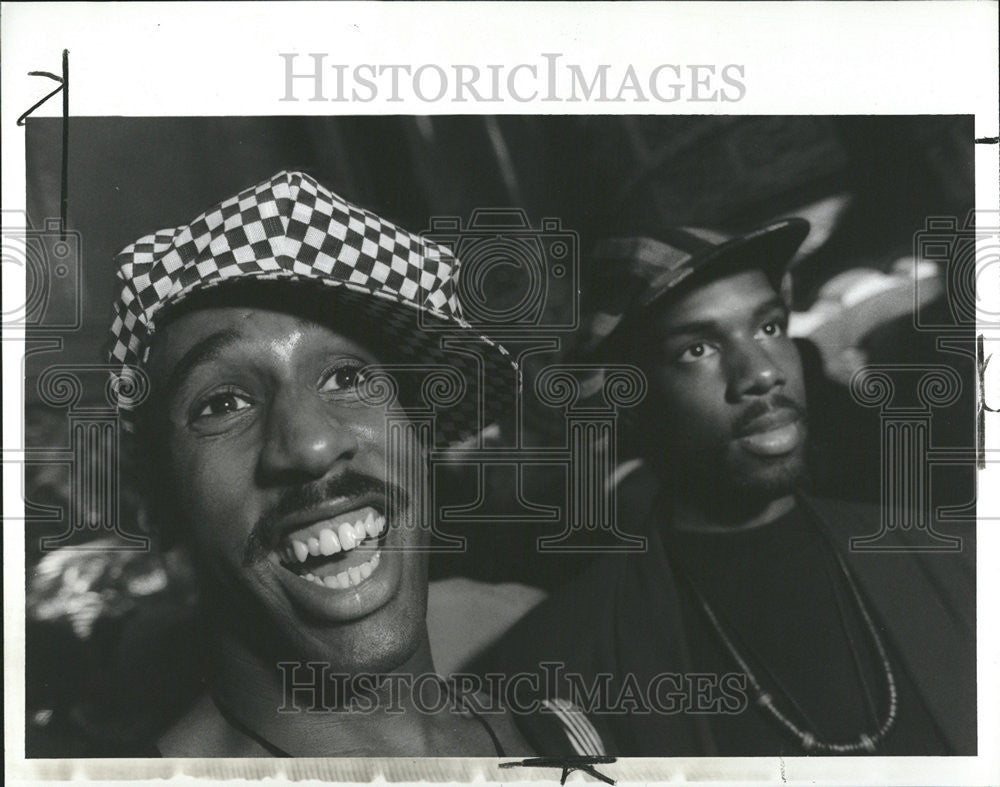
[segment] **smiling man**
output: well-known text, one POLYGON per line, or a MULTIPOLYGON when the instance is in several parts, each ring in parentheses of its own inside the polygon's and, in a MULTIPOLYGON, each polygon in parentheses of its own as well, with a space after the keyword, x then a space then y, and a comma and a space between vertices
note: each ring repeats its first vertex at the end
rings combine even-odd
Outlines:
MULTIPOLYGON (((646 512, 642 521, 622 522, 624 528, 647 537, 645 553, 599 558, 581 578, 521 621, 482 664, 514 673, 560 663, 572 677, 548 684, 591 712, 605 714, 621 752, 634 756, 701 755, 970 754, 976 752, 976 703, 974 529, 962 527, 962 552, 919 552, 909 549, 917 532, 889 532, 883 552, 852 552, 851 537, 875 535, 881 529, 878 509, 808 496, 806 392, 798 349, 788 334, 788 309, 781 295, 784 270, 809 229, 805 221, 790 218, 735 239, 704 230, 659 227, 647 235, 609 239, 600 245, 595 263, 605 278, 596 291, 611 294, 605 309, 594 314, 585 346, 590 361, 634 362, 645 374, 649 391, 630 427, 657 492, 646 501, 623 500, 625 509, 646 512)), ((634 488, 627 478, 618 494, 628 498, 634 488)))
MULTIPOLYGON (((144 449, 145 511, 158 532, 185 539, 197 564, 208 650, 205 696, 158 743, 158 752, 170 756, 486 756, 543 751, 579 753, 579 720, 567 723, 565 714, 481 714, 476 693, 456 694, 435 676, 425 618, 428 588, 425 454, 432 436, 407 427, 417 391, 392 369, 431 372, 444 368, 459 375, 469 397, 480 397, 479 378, 516 383, 516 370, 503 348, 467 328, 455 294, 458 265, 449 252, 345 201, 302 173, 281 173, 206 211, 188 225, 158 232, 129 245, 118 257, 118 292, 110 355, 114 362, 146 370, 152 393, 135 413, 123 405, 123 421, 144 449), (443 352, 440 331, 421 330, 420 320, 431 320, 480 346, 476 353, 443 352)), ((493 397, 463 408, 462 401, 440 413, 441 434, 457 440, 488 424, 501 404, 493 397)))

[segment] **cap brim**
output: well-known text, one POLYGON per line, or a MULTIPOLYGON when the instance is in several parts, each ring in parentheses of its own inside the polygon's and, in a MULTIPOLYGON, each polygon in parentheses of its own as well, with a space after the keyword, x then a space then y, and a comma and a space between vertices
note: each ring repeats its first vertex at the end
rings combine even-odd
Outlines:
POLYGON ((435 436, 437 446, 451 445, 475 436, 488 426, 513 412, 521 384, 520 369, 504 347, 473 328, 449 315, 423 308, 413 302, 361 286, 336 280, 302 276, 292 271, 271 272, 261 275, 248 275, 204 282, 186 292, 161 311, 157 319, 158 330, 193 298, 224 288, 228 290, 240 284, 275 282, 306 288, 314 292, 329 290, 338 303, 351 310, 351 324, 356 324, 358 335, 371 338, 391 363, 405 364, 412 376, 449 366, 461 375, 465 390, 459 394, 447 393, 447 403, 436 409, 435 436))
MULTIPOLYGON (((788 218, 770 224, 746 234, 693 254, 682 266, 688 269, 686 275, 667 277, 658 289, 648 290, 638 302, 631 305, 612 328, 602 338, 578 351, 580 357, 592 361, 609 361, 621 351, 620 342, 644 322, 650 310, 679 297, 712 280, 741 270, 755 268, 763 271, 776 290, 780 291, 782 279, 793 257, 809 233, 809 222, 800 218, 788 218)), ((657 232, 647 232, 646 236, 657 240, 657 232)))
POLYGON ((810 227, 809 222, 800 218, 787 218, 726 242, 708 251, 695 255, 689 263, 691 273, 681 278, 673 280, 656 292, 647 293, 642 305, 642 312, 656 304, 661 304, 668 296, 677 297, 708 281, 746 269, 761 269, 776 289, 780 288, 781 282, 793 257, 809 233, 810 227))

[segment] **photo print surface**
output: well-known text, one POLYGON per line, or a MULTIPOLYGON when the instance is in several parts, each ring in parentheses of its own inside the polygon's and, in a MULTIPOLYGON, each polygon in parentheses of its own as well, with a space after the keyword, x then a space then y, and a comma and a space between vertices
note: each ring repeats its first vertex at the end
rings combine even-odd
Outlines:
POLYGON ((373 755, 616 754, 639 756, 975 753, 975 335, 969 307, 973 133, 971 117, 362 116, 329 118, 74 118, 66 228, 59 227, 61 121, 27 121, 29 248, 38 251, 25 394, 29 447, 73 457, 26 468, 27 500, 44 515, 27 520, 26 743, 29 756, 338 756, 359 749, 373 755), (132 363, 137 404, 122 408, 107 382, 132 363), (370 735, 381 727, 410 733, 401 742, 370 735), (361 744, 348 731, 354 718, 372 742, 361 744))

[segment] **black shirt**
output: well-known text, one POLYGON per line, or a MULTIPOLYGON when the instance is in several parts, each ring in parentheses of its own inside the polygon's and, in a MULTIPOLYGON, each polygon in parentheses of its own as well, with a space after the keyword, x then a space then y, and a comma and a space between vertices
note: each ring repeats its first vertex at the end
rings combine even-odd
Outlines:
MULTIPOLYGON (((885 668, 855 595, 830 541, 800 506, 766 526, 733 533, 697 533, 672 531, 664 537, 670 560, 681 579, 681 596, 694 673, 743 673, 703 609, 701 599, 708 603, 724 632, 748 666, 763 690, 773 697, 776 708, 801 730, 829 743, 850 743, 878 729, 887 716, 889 700, 885 668)), ((722 756, 800 755, 806 753, 798 739, 757 703, 750 681, 746 682, 747 705, 740 712, 712 714, 709 724, 722 756)), ((862 598, 887 652, 897 690, 898 706, 895 723, 875 752, 884 755, 919 752, 924 755, 948 754, 943 737, 922 703, 871 608, 862 598)))

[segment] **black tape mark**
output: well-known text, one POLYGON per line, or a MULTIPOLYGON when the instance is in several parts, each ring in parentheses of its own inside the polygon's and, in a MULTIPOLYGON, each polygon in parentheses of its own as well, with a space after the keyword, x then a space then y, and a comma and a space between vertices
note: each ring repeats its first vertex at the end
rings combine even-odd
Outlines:
POLYGON ((60 83, 58 87, 34 104, 19 117, 16 122, 17 126, 23 126, 27 118, 37 109, 58 93, 62 92, 62 139, 60 213, 62 234, 61 240, 65 241, 66 236, 68 204, 68 167, 69 145, 69 77, 68 50, 64 49, 62 53, 62 77, 45 71, 34 71, 28 72, 28 76, 42 76, 60 83))
POLYGON ((985 356, 984 349, 984 336, 980 333, 977 337, 976 348, 978 379, 978 395, 976 429, 977 435, 977 467, 982 470, 986 467, 985 446, 985 413, 995 411, 986 404, 985 375, 992 356, 985 356))
POLYGON ((499 768, 528 767, 561 768, 563 772, 559 784, 564 785, 569 774, 577 770, 587 773, 593 777, 609 785, 615 785, 615 780, 597 771, 593 766, 597 764, 608 764, 616 762, 616 757, 604 755, 557 758, 544 757, 532 758, 519 761, 500 763, 499 768))
MULTIPOLYGON (((45 103, 51 98, 63 90, 65 84, 64 79, 50 72, 40 71, 32 71, 27 73, 30 76, 43 76, 60 83, 60 85, 33 105, 21 115, 19 117, 16 122, 17 126, 23 126, 27 117, 29 117, 34 111, 45 103)), ((64 50, 64 58, 68 54, 64 50)))

